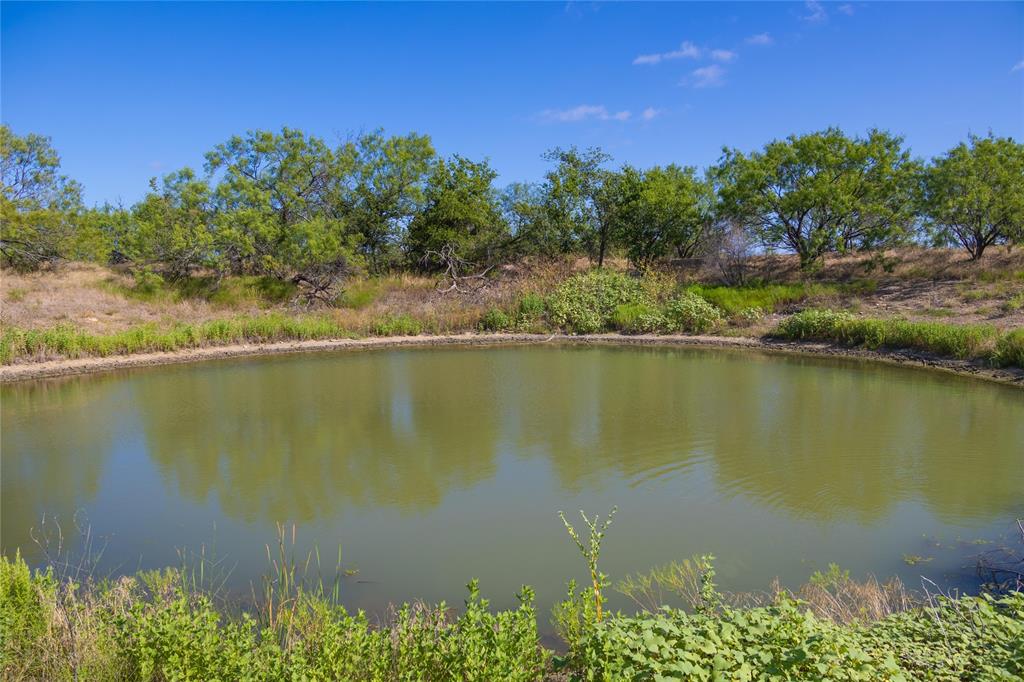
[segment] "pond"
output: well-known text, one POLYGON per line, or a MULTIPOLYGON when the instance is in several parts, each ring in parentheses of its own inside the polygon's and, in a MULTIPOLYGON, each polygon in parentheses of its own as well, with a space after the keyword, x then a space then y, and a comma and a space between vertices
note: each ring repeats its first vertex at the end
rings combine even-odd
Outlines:
POLYGON ((18 547, 34 562, 42 557, 29 529, 57 518, 73 546, 73 520, 90 527, 104 549, 98 570, 111 574, 180 563, 182 554, 204 553, 227 588, 246 594, 267 568, 267 543, 275 543, 277 522, 295 524, 299 550, 319 546, 325 574, 332 574, 339 545, 344 567, 358 571, 343 582, 344 603, 379 613, 387 603, 417 598, 461 604, 467 580, 476 577, 495 607, 511 606, 522 583, 536 587, 543 626, 568 577, 584 578, 586 568, 556 514, 619 510, 602 555, 602 568, 614 578, 698 553, 715 554, 721 586, 731 590, 766 589, 774 576, 794 587, 833 561, 857 575, 899 576, 919 588, 922 575, 947 585, 970 582, 972 554, 1024 513, 1024 391, 944 374, 867 362, 775 355, 745 351, 556 345, 382 350, 270 357, 165 367, 2 387, 2 544, 6 553, 18 547))

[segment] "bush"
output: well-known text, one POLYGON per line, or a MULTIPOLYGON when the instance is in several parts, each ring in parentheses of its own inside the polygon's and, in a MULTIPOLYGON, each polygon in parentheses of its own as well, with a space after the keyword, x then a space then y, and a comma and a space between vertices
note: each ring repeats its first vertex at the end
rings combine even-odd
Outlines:
POLYGON ((674 332, 702 333, 710 330, 722 321, 721 311, 715 306, 696 294, 687 292, 666 304, 664 315, 668 330, 674 332))
POLYGON ((612 318, 612 326, 620 332, 640 334, 657 332, 664 327, 665 323, 664 317, 655 306, 641 303, 627 303, 617 306, 612 318))
MULTIPOLYGON (((88 581, 76 588, 81 598, 65 602, 75 619, 74 647, 64 624, 64 612, 56 603, 57 584, 49 572, 33 574, 18 554, 14 559, 0 558, 0 679, 164 680, 433 680, 438 681, 487 680, 532 681, 542 679, 550 653, 539 644, 533 593, 528 587, 520 591, 518 608, 493 612, 472 581, 462 615, 453 616, 445 603, 434 606, 405 604, 383 625, 373 626, 363 612, 353 615, 331 600, 299 590, 283 612, 268 620, 266 611, 221 614, 207 595, 185 589, 181 574, 172 570, 121 579, 114 586, 88 581)), ((70 594, 70 585, 63 585, 62 594, 70 594)))
POLYGON ((521 320, 528 322, 534 321, 542 317, 545 311, 545 305, 544 298, 538 294, 530 292, 523 295, 518 302, 517 309, 518 315, 521 320))
POLYGON ((551 321, 556 326, 574 334, 594 333, 611 328, 616 309, 622 304, 653 304, 640 281, 623 274, 601 270, 595 270, 587 273, 574 275, 561 284, 548 299, 547 304, 551 321))
POLYGON ((508 329, 513 326, 513 320, 503 310, 496 308, 490 308, 485 312, 480 321, 479 326, 481 330, 495 332, 508 329))
POLYGON ((902 612, 869 625, 837 625, 814 616, 799 602, 783 595, 774 606, 745 609, 724 609, 718 614, 691 614, 668 607, 657 613, 633 617, 617 616, 592 625, 562 662, 575 680, 656 680, 663 679, 708 680, 920 680, 1019 680, 1024 668, 1024 593, 1016 592, 999 599, 987 596, 938 601, 938 606, 902 612))

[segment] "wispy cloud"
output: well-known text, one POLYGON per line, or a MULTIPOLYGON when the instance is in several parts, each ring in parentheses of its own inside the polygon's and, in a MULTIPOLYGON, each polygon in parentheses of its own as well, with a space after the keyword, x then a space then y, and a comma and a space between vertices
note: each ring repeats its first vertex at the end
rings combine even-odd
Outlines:
POLYGON ((801 19, 809 23, 820 23, 827 20, 827 13, 823 5, 817 0, 806 0, 805 5, 807 13, 801 16, 801 19))
POLYGON ((722 62, 730 62, 736 59, 738 55, 735 51, 724 49, 715 49, 710 52, 711 59, 722 62))
POLYGON ((774 44, 774 40, 769 33, 765 32, 750 36, 745 41, 747 44, 761 46, 769 46, 774 44))
POLYGON ((855 11, 854 5, 847 3, 838 6, 836 10, 848 16, 852 16, 855 11))
POLYGON ((647 54, 637 56, 633 61, 633 65, 652 65, 660 63, 661 61, 685 58, 695 59, 701 57, 701 49, 689 41, 684 41, 678 49, 667 52, 647 54))
POLYGON ((584 104, 568 109, 561 110, 555 109, 550 109, 542 111, 539 116, 542 121, 554 123, 564 123, 581 122, 590 120, 605 121, 625 121, 630 119, 632 114, 627 110, 612 112, 603 105, 588 105, 584 104))
POLYGON ((1011 73, 1019 71, 1024 71, 1024 60, 1021 60, 1021 61, 1014 65, 1011 69, 1011 73))
POLYGON ((688 83, 696 88, 718 87, 724 84, 724 77, 727 71, 718 64, 712 64, 705 67, 698 68, 691 72, 691 77, 688 83))
POLYGON ((641 114, 641 118, 645 121, 650 121, 663 114, 665 110, 651 107, 648 107, 643 110, 641 114))

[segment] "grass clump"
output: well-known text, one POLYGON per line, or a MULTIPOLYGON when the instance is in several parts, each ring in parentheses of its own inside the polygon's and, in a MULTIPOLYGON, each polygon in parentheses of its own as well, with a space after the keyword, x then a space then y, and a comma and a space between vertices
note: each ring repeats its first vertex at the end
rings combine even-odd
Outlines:
POLYGON ((612 327, 618 331, 629 334, 643 334, 659 332, 665 325, 665 319, 660 310, 654 305, 643 303, 625 303, 617 306, 612 317, 612 327))
POLYGON ((371 328, 372 333, 376 336, 415 336, 421 334, 423 330, 422 324, 418 320, 407 314, 401 314, 399 315, 391 315, 380 318, 374 322, 371 328))
POLYGON ((915 322, 897 319, 872 319, 858 318, 848 313, 825 310, 807 310, 793 315, 781 322, 774 333, 779 337, 794 340, 813 340, 877 349, 882 347, 921 350, 939 355, 961 359, 978 358, 988 359, 992 357, 994 347, 998 345, 999 333, 996 328, 986 325, 958 325, 933 322, 915 322))
POLYGON ((1024 328, 1018 328, 1005 334, 998 339, 992 354, 992 361, 998 366, 1014 366, 1024 368, 1024 328))
POLYGON ((729 316, 733 316, 745 310, 753 308, 769 311, 773 311, 782 306, 804 301, 812 297, 834 294, 837 290, 836 286, 822 284, 797 283, 793 284, 754 284, 743 286, 723 286, 691 285, 685 290, 697 295, 716 306, 729 316))

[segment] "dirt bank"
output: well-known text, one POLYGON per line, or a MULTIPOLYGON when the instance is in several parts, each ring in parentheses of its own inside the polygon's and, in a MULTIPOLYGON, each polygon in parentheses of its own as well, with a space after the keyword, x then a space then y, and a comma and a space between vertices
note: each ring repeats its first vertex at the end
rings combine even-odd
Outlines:
POLYGON ((1024 370, 991 368, 977 362, 956 360, 907 351, 876 351, 853 349, 818 343, 801 343, 742 337, 600 334, 576 336, 565 335, 507 334, 472 334, 278 342, 265 344, 242 344, 208 347, 168 352, 58 360, 12 365, 0 367, 0 383, 5 383, 131 368, 237 357, 305 352, 396 347, 459 345, 468 346, 556 343, 652 346, 722 347, 743 348, 778 353, 855 358, 939 370, 1012 385, 1024 388, 1024 370))

